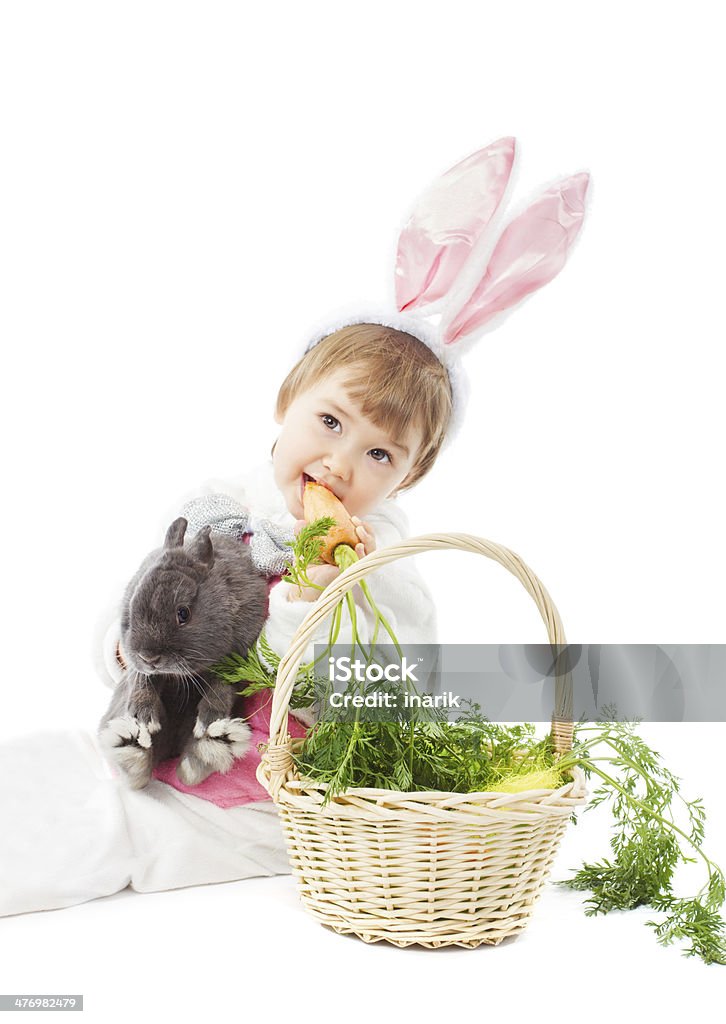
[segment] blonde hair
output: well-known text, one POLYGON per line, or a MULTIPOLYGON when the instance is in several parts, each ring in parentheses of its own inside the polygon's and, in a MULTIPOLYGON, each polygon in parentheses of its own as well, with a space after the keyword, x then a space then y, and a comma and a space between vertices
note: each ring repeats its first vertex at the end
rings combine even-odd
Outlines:
POLYGON ((405 490, 422 478, 432 467, 441 448, 452 413, 452 392, 447 370, 424 343, 406 332, 379 325, 363 323, 345 327, 327 336, 304 355, 286 377, 278 393, 275 414, 282 418, 296 397, 331 374, 341 369, 351 372, 345 383, 351 398, 358 403, 363 415, 395 438, 405 435, 410 427, 419 427, 423 436, 414 464, 399 490, 405 490))

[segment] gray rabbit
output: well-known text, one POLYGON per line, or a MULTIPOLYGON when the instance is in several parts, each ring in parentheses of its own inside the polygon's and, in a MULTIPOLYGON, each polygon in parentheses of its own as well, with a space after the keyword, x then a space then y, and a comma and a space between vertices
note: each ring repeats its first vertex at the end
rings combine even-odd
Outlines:
POLYGON ((99 726, 99 737, 105 749, 126 776, 132 789, 146 787, 158 763, 179 756, 177 775, 186 785, 195 785, 215 771, 226 772, 249 747, 250 729, 242 719, 242 700, 231 685, 222 682, 207 670, 229 653, 245 655, 262 630, 267 613, 267 584, 265 576, 254 566, 248 546, 235 537, 211 532, 206 525, 184 546, 187 519, 179 517, 168 528, 163 547, 150 552, 126 588, 121 610, 121 645, 126 671, 99 726))

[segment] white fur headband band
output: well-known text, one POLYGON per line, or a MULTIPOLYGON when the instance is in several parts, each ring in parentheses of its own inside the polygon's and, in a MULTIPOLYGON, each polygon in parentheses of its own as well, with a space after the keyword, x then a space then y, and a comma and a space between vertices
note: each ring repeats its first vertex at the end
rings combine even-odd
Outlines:
POLYGON ((551 186, 503 229, 493 246, 486 231, 499 206, 510 178, 515 152, 515 139, 510 137, 499 140, 463 160, 444 174, 421 196, 399 237, 395 269, 395 310, 365 309, 344 313, 315 330, 304 348, 305 353, 337 329, 359 323, 374 323, 407 332, 422 341, 447 368, 453 395, 453 413, 446 439, 449 443, 460 427, 468 397, 468 381, 461 365, 461 342, 481 335, 491 320, 552 280, 565 264, 569 249, 582 226, 589 175, 582 171, 551 186), (436 325, 425 318, 441 315, 436 325))

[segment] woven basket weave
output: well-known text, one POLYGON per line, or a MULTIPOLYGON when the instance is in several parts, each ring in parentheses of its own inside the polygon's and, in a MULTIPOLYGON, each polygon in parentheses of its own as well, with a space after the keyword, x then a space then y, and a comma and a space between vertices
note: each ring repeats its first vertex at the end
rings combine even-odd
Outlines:
MULTIPOLYGON (((515 794, 493 793, 401 792, 377 789, 349 789, 322 806, 326 785, 299 778, 292 755, 296 747, 287 730, 289 702, 300 663, 313 634, 346 592, 373 569, 400 558, 430 550, 456 549, 480 554, 499 562, 520 580, 539 608, 552 645, 566 643, 560 618, 544 586, 515 553, 492 542, 468 534, 430 534, 374 552, 352 565, 327 587, 299 627, 279 668, 272 703, 269 743, 256 774, 278 807, 292 868, 305 907, 317 920, 341 933, 353 933, 369 943, 384 940, 402 947, 414 944, 432 948, 450 945, 473 948, 483 943, 494 944, 523 931, 547 877, 572 810, 586 802, 585 776, 579 768, 572 769, 572 780, 557 790, 532 790, 515 794)), ((570 749, 573 733, 571 676, 557 677, 552 730, 555 748, 560 754, 570 749)))

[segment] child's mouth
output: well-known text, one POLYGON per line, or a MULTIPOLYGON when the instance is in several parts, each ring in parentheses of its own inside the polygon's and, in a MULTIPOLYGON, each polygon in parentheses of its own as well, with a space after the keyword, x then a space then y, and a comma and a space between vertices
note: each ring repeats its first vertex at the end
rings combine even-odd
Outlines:
POLYGON ((305 487, 308 482, 312 482, 317 483, 321 486, 327 487, 333 493, 332 489, 326 484, 316 480, 316 479, 308 474, 303 472, 301 477, 300 494, 300 499, 302 504, 305 487))

